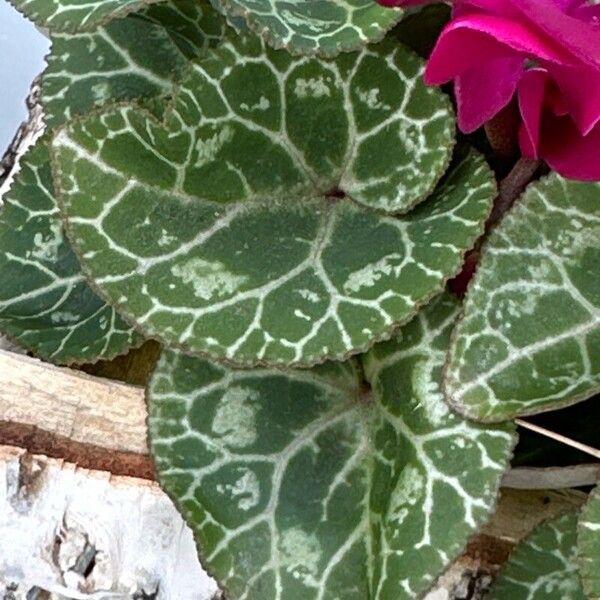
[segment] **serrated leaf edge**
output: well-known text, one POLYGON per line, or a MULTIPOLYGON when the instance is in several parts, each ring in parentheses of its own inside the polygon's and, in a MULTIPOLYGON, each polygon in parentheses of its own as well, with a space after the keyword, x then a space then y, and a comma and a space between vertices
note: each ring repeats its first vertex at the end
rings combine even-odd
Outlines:
MULTIPOLYGON (((532 408, 525 408, 515 413, 507 415, 482 415, 463 403, 450 392, 448 388, 450 381, 457 383, 451 374, 450 364, 454 358, 455 341, 458 337, 459 324, 465 319, 465 306, 470 296, 473 292, 474 282, 477 276, 477 270, 467 285, 461 310, 458 317, 451 335, 450 344, 442 371, 443 375, 442 382, 443 395, 447 403, 452 410, 466 418, 481 423, 497 423, 525 416, 531 416, 569 407, 589 399, 600 392, 599 386, 570 398, 548 403, 532 408)), ((556 172, 551 172, 528 185, 512 206, 510 212, 491 229, 490 234, 494 232, 507 219, 514 219, 512 211, 521 201, 532 185, 550 181, 559 176, 556 172)), ((480 251, 479 266, 487 254, 489 237, 486 237, 480 251)))
MULTIPOLYGON (((201 543, 193 527, 193 521, 187 509, 180 504, 176 496, 170 492, 163 483, 152 450, 152 442, 150 432, 150 413, 146 411, 145 421, 146 429, 146 443, 148 447, 152 467, 156 475, 156 480, 161 490, 166 494, 191 530, 199 562, 204 571, 216 582, 219 589, 225 596, 225 600, 235 600, 230 597, 228 589, 219 580, 205 560, 201 543)), ((494 491, 494 501, 490 503, 489 509, 479 517, 475 517, 476 526, 475 535, 485 525, 496 511, 501 497, 502 478, 499 476, 497 485, 494 491)), ((466 540, 451 559, 446 569, 433 578, 427 587, 419 595, 415 600, 421 600, 429 593, 452 567, 452 563, 465 552, 470 540, 466 540)), ((507 432, 511 437, 511 446, 506 458, 506 470, 510 466, 519 437, 516 427, 512 427, 512 431, 507 432)), ((150 388, 154 374, 160 360, 160 354, 144 388, 145 405, 149 406, 150 388)), ((288 371, 294 371, 293 367, 283 367, 267 365, 267 368, 277 368, 283 375, 288 371)), ((348 359, 352 360, 357 359, 362 373, 364 367, 359 355, 348 359)), ((212 361, 229 367, 225 361, 212 361)), ((415 317, 415 313, 403 324, 406 324, 415 317)), ((164 345, 161 354, 165 351, 164 345)))
POLYGON ((78 26, 58 26, 48 25, 48 23, 43 21, 37 21, 28 15, 26 11, 16 4, 14 0, 7 0, 13 8, 29 21, 39 27, 46 29, 50 32, 71 33, 81 33, 93 31, 113 20, 123 18, 130 14, 138 12, 148 5, 160 3, 163 0, 138 0, 119 9, 97 21, 93 22, 91 25, 76 27, 78 26))
MULTIPOLYGON (((0 334, 12 344, 27 351, 37 357, 50 363, 66 367, 84 365, 92 365, 102 361, 109 361, 114 359, 119 356, 124 356, 130 351, 139 348, 146 340, 134 326, 134 333, 137 333, 136 338, 121 351, 117 351, 85 359, 74 356, 59 360, 31 345, 25 343, 19 338, 8 333, 0 325, 0 334)), ((51 144, 52 134, 50 131, 46 131, 36 140, 35 144, 47 143, 51 154, 51 144)), ((82 270, 82 282, 90 287, 90 288, 95 295, 104 300, 89 283, 82 270)), ((63 230, 69 244, 74 251, 74 249, 66 232, 65 222, 62 216, 62 212, 59 207, 60 218, 63 224, 63 230)), ((7 196, 12 192, 17 180, 16 176, 11 182, 4 195, 7 196)), ((0 202, 0 217, 7 207, 5 203, 0 202)), ((122 315, 109 303, 104 302, 107 306, 112 308, 118 316, 122 315)), ((77 259, 79 256, 76 252, 77 259)))
POLYGON ((218 0, 225 11, 232 17, 240 17, 244 19, 249 29, 264 40, 274 49, 285 49, 293 56, 318 57, 326 59, 331 59, 337 57, 340 53, 357 51, 370 44, 380 42, 385 37, 387 33, 397 25, 405 14, 404 10, 398 7, 387 8, 388 11, 397 13, 397 18, 381 29, 379 33, 365 40, 350 44, 345 45, 341 42, 337 42, 334 48, 330 52, 321 48, 313 48, 309 50, 302 50, 289 43, 280 41, 278 37, 268 28, 260 24, 258 20, 249 9, 237 8, 232 4, 231 0, 218 0))

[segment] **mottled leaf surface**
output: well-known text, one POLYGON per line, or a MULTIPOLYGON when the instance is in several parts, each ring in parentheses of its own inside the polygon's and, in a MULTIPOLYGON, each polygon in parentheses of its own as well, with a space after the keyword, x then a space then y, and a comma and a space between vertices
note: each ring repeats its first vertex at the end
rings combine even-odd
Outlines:
POLYGON ((12 5, 28 18, 38 25, 54 31, 67 31, 71 32, 91 30, 109 21, 141 10, 149 4, 161 1, 159 0, 9 0, 12 5))
POLYGON ((0 331, 42 357, 58 363, 87 362, 102 358, 110 358, 141 342, 141 338, 107 305, 92 292, 81 273, 77 259, 64 236, 57 206, 54 198, 47 138, 42 138, 21 160, 21 168, 0 210, 0 331))
POLYGON ((172 351, 164 351, 148 389, 150 444, 162 485, 179 506, 196 535, 203 562, 218 579, 232 600, 411 599, 418 597, 451 560, 461 552, 470 534, 485 520, 493 508, 502 473, 507 465, 513 442, 512 425, 482 428, 450 412, 441 394, 441 371, 457 307, 448 295, 435 300, 402 330, 402 337, 375 347, 364 359, 364 371, 373 391, 363 384, 353 362, 325 364, 311 370, 234 370, 172 351))
POLYGON ((48 66, 42 79, 42 99, 46 124, 50 127, 55 127, 81 114, 112 101, 152 98, 171 95, 174 84, 186 70, 189 61, 204 54, 207 48, 214 46, 221 40, 225 30, 225 20, 206 3, 195 0, 171 0, 160 4, 150 6, 139 13, 115 20, 90 32, 51 34, 52 48, 47 60, 48 66))
MULTIPOLYGON (((400 220, 365 210, 347 201, 305 200, 291 204, 235 203, 225 207, 156 191, 151 198, 140 184, 113 171, 99 169, 96 178, 104 180, 105 188, 83 189, 65 197, 71 232, 86 268, 103 293, 142 328, 170 343, 242 364, 271 363, 312 364, 328 356, 344 357, 384 337, 397 323, 407 320, 429 296, 441 289, 447 276, 461 267, 462 254, 476 239, 494 189, 484 160, 472 154, 463 159, 430 201, 400 220)), ((89 171, 90 162, 78 146, 62 146, 60 159, 89 171)))
MULTIPOLYGON (((343 55, 332 61, 291 57, 287 52, 272 50, 254 36, 234 36, 209 57, 196 63, 180 86, 175 105, 163 125, 155 122, 141 111, 131 116, 130 131, 123 130, 109 146, 112 155, 126 153, 125 144, 134 144, 130 152, 133 166, 118 165, 120 169, 164 189, 218 202, 255 199, 275 201, 288 198, 345 193, 362 205, 394 213, 407 211, 431 192, 449 164, 454 142, 454 119, 448 98, 438 89, 426 87, 421 79, 424 62, 392 40, 351 55, 343 55), (148 128, 147 137, 153 148, 145 149, 135 139, 136 127, 148 128)), ((76 135, 86 124, 68 128, 63 135, 76 135)), ((102 158, 110 159, 108 148, 103 148, 102 158)), ((100 127, 96 137, 105 131, 100 127)), ((93 119, 87 122, 93 128, 93 119)))
POLYGON ((341 358, 365 348, 407 319, 459 269, 464 254, 479 234, 494 192, 493 177, 482 159, 474 154, 462 154, 454 169, 429 200, 401 220, 367 208, 409 206, 434 185, 448 159, 453 127, 446 98, 419 83, 422 62, 393 43, 329 62, 292 58, 283 51, 262 48, 259 40, 244 38, 217 50, 218 56, 200 62, 184 83, 164 124, 137 108, 119 107, 63 128, 55 138, 55 165, 71 237, 89 274, 107 298, 147 332, 171 344, 243 365, 262 363, 313 364, 329 356, 341 358), (361 100, 364 79, 384 73, 382 84, 391 86, 380 98, 390 109, 361 100), (433 144, 419 150, 399 134, 411 123, 433 144), (384 158, 373 163, 375 148, 384 158))
POLYGON ((584 590, 589 600, 600 600, 600 488, 597 487, 590 495, 589 500, 583 508, 580 516, 578 528, 578 561, 584 590))
POLYGON ((489 593, 489 600, 585 600, 575 561, 577 517, 577 513, 569 513, 540 525, 516 547, 509 560, 499 573, 489 593))
POLYGON ((262 36, 275 48, 285 48, 293 54, 310 55, 317 54, 326 57, 335 56, 341 52, 347 52, 357 50, 369 43, 381 40, 387 31, 402 18, 402 11, 399 7, 391 8, 381 6, 369 0, 348 0, 341 2, 334 0, 299 0, 292 2, 285 0, 217 0, 224 10, 234 17, 243 17, 251 30, 262 36))
POLYGON ((568 405, 593 395, 600 386, 600 184, 567 181, 553 174, 543 180, 530 186, 520 201, 489 237, 482 260, 467 295, 463 316, 456 329, 447 369, 446 393, 452 405, 461 412, 476 419, 494 421, 568 405))

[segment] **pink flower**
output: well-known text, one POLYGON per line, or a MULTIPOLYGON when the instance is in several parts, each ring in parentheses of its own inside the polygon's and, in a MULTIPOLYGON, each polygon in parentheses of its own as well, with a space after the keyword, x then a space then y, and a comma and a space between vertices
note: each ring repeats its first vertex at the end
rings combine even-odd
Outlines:
MULTIPOLYGON (((600 179, 600 5, 590 5, 584 0, 457 0, 454 5, 453 18, 443 31, 428 62, 424 79, 430 84, 440 84, 454 79, 458 110, 459 128, 470 133, 492 118, 517 95, 522 118, 520 145, 524 155, 533 158, 543 157, 551 167, 568 177, 579 179, 600 179)), ((400 4, 415 4, 420 2, 400 0, 400 4)))

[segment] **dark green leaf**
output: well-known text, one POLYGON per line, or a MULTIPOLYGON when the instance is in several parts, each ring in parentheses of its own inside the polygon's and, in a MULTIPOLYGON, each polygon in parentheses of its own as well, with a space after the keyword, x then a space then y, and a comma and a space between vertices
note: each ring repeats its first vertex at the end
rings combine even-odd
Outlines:
POLYGON ((42 357, 58 363, 87 362, 115 356, 140 343, 141 339, 116 313, 92 292, 81 273, 77 259, 64 236, 58 211, 54 197, 47 137, 40 139, 21 159, 21 169, 5 198, 0 216, 0 331, 42 357))
POLYGON ((492 233, 485 246, 483 258, 467 295, 463 316, 457 327, 447 369, 446 392, 451 404, 467 416, 481 420, 496 421, 568 405, 587 398, 600 389, 600 225, 600 184, 570 181, 553 174, 545 179, 530 186, 516 206, 492 233))
POLYGON ((373 391, 366 390, 352 362, 328 363, 312 370, 234 370, 172 351, 165 351, 148 388, 150 445, 162 484, 181 509, 197 537, 204 565, 218 578, 232 600, 319 600, 339 598, 346 600, 398 600, 419 598, 442 570, 462 551, 470 534, 489 516, 514 443, 511 425, 482 428, 450 412, 441 394, 441 371, 458 305, 447 295, 436 299, 402 330, 402 337, 375 347, 364 359, 365 373, 373 391))

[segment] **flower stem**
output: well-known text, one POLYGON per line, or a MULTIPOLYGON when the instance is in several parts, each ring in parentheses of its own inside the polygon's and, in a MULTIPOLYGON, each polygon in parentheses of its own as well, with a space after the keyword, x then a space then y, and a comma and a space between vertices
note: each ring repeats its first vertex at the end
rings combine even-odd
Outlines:
POLYGON ((521 419, 515 419, 515 421, 519 426, 569 446, 594 457, 600 460, 600 450, 597 449, 585 444, 578 442, 560 434, 551 431, 542 427, 521 419))
POLYGON ((514 97, 510 103, 497 113, 498 114, 485 124, 484 129, 490 145, 496 156, 502 160, 513 159, 519 154, 519 142, 518 135, 521 118, 518 103, 514 97))
POLYGON ((486 230, 488 231, 501 220, 504 215, 512 206, 517 199, 523 192, 527 185, 532 179, 541 165, 541 161, 522 157, 516 163, 512 169, 506 177, 500 181, 498 193, 491 213, 486 224, 486 230))
POLYGON ((461 299, 464 295, 467 287, 479 263, 481 248, 490 231, 502 218, 511 207, 535 175, 541 165, 541 161, 524 158, 520 158, 506 177, 498 184, 498 192, 491 212, 485 226, 485 232, 479 239, 472 250, 466 255, 463 270, 447 284, 451 291, 461 299))

